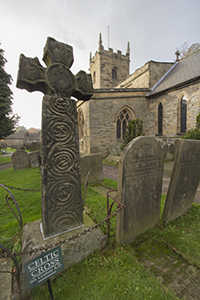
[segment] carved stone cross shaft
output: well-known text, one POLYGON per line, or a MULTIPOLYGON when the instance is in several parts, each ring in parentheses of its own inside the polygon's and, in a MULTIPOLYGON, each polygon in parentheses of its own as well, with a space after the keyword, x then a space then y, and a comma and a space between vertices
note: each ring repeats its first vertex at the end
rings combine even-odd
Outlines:
POLYGON ((73 60, 73 50, 71 46, 59 42, 52 38, 48 38, 44 51, 43 59, 47 67, 45 69, 40 63, 38 58, 28 58, 21 54, 20 58, 17 85, 18 88, 29 90, 29 92, 40 91, 44 93, 42 108, 41 172, 42 208, 42 226, 44 237, 52 236, 72 229, 81 226, 83 222, 83 207, 81 193, 80 166, 76 101, 69 97, 73 96, 80 100, 89 100, 93 93, 91 75, 81 71, 74 76, 70 70, 73 60))

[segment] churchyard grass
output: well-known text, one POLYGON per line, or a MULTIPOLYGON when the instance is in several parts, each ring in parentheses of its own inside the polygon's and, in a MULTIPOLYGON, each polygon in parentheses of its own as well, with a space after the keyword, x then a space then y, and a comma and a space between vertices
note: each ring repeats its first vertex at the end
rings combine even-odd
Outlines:
MULTIPOLYGON (((19 237, 21 232, 17 221, 6 203, 6 195, 8 194, 4 188, 0 187, 1 190, 0 195, 0 243, 6 247, 11 248, 13 244, 19 237)), ((40 189, 40 173, 39 168, 32 168, 24 170, 18 170, 14 171, 13 168, 11 168, 4 170, 0 171, 0 182, 1 184, 19 188, 28 189, 40 189)), ((22 216, 23 223, 25 224, 41 218, 41 192, 28 192, 12 189, 10 189, 16 200, 21 212, 22 216)), ((11 204, 12 208, 15 206, 11 204)))
MULTIPOLYGON (((154 299, 177 299, 175 295, 157 281, 152 273, 143 267, 139 261, 141 251, 147 253, 154 246, 156 253, 165 249, 171 253, 175 253, 184 258, 192 264, 200 267, 200 221, 200 205, 194 203, 192 208, 182 216, 166 225, 161 222, 151 230, 140 236, 130 245, 118 247, 115 242, 115 233, 116 217, 112 218, 111 225, 111 237, 109 242, 103 251, 98 251, 93 254, 82 262, 69 268, 51 280, 52 288, 55 299, 154 299)), ((19 251, 21 232, 17 222, 7 206, 5 201, 6 191, 1 187, 0 200, 0 243, 11 249, 13 243, 16 250, 19 251)), ((39 168, 15 171, 11 168, 0 172, 0 183, 11 186, 29 189, 40 189, 40 173, 39 168)), ((26 192, 11 189, 14 195, 20 208, 24 224, 41 218, 41 192, 26 192)), ((106 216, 106 198, 91 188, 96 184, 90 184, 88 190, 86 201, 86 209, 92 219, 96 222, 103 220, 106 216)), ((30 299, 49 299, 49 295, 47 282, 33 290, 30 299)), ((103 183, 112 188, 117 188, 117 182, 110 179, 104 179, 103 183)), ((165 196, 163 194, 161 204, 161 212, 163 209, 165 196)), ((106 224, 101 228, 106 233, 106 224)))
POLYGON ((3 155, 5 154, 0 154, 0 165, 11 162, 11 157, 5 156, 3 155))
POLYGON ((7 149, 2 149, 2 151, 11 152, 15 152, 16 150, 17 149, 13 149, 10 147, 5 148, 7 149))

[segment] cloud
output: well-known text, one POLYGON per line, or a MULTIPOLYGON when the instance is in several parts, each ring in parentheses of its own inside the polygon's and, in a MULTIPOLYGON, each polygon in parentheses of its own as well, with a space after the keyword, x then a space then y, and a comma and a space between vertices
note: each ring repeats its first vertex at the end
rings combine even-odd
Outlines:
POLYGON ((1 46, 5 51, 5 58, 9 61, 6 65, 6 71, 13 76, 13 82, 12 89, 14 93, 14 112, 16 112, 22 117, 20 123, 28 128, 31 127, 40 127, 41 119, 41 106, 42 94, 36 92, 31 94, 23 90, 15 89, 19 57, 20 53, 24 53, 27 57, 33 57, 37 56, 42 64, 43 49, 48 36, 52 36, 59 41, 72 45, 74 49, 74 63, 72 67, 72 71, 75 75, 81 68, 88 72, 89 64, 89 55, 91 51, 93 55, 98 48, 99 33, 102 32, 103 44, 106 50, 108 46, 108 25, 109 27, 109 47, 113 48, 114 52, 120 49, 124 55, 126 53, 127 43, 129 40, 131 49, 131 74, 136 69, 140 67, 150 60, 161 61, 172 61, 177 47, 188 41, 189 45, 193 43, 200 42, 199 37, 200 20, 199 16, 200 4, 200 0, 192 0, 188 1, 180 0, 170 0, 166 1, 156 0, 126 0, 122 1, 116 0, 103 0, 99 1, 95 0, 36 0, 32 1, 24 0, 6 0, 1 3, 0 17, 1 37, 0 35, 1 46), (34 112, 34 117, 31 119, 31 112, 34 112))

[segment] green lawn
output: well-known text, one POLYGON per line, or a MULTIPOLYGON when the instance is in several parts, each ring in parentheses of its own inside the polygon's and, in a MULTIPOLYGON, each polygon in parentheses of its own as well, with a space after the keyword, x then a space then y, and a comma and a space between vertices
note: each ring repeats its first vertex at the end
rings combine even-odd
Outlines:
POLYGON ((0 154, 0 165, 11 162, 12 161, 11 157, 5 156, 2 154, 0 154))
MULTIPOLYGON (((51 280, 52 288, 55 299, 92 299, 143 299, 177 299, 176 295, 155 279, 154 274, 141 265, 138 249, 146 253, 151 249, 153 245, 157 245, 158 251, 168 251, 186 259, 191 264, 200 268, 200 205, 193 204, 193 207, 185 214, 166 226, 160 222, 156 227, 137 238, 135 242, 130 245, 118 247, 115 242, 115 233, 116 217, 113 218, 111 224, 111 238, 105 249, 101 252, 97 251, 81 263, 69 268, 51 280)), ((20 241, 21 232, 17 222, 5 203, 5 197, 6 193, 1 187, 0 200, 0 244, 10 247, 18 241, 20 241)), ((29 189, 40 189, 40 175, 39 168, 15 171, 11 168, 6 170, 0 171, 0 183, 12 186, 29 189)), ((35 220, 41 218, 41 209, 40 192, 27 192, 12 190, 20 208, 24 224, 35 220)), ((96 222, 104 219, 106 215, 106 198, 95 191, 89 186, 85 204, 91 218, 96 222)), ((31 299, 49 299, 50 297, 46 283, 32 290, 31 299)), ((104 184, 113 188, 117 188, 117 182, 108 179, 104 179, 104 184)), ((163 194, 161 204, 161 210, 163 209, 165 198, 163 194)), ((101 228, 106 233, 106 224, 101 228)))
MULTIPOLYGON (((19 188, 34 189, 40 189, 40 173, 39 168, 32 168, 24 170, 18 170, 14 171, 13 167, 5 170, 0 171, 0 182, 1 184, 15 187, 19 188)), ((7 193, 6 190, 0 187, 0 243, 10 248, 16 241, 15 234, 20 232, 17 220, 12 213, 6 203, 6 197, 7 193)), ((11 191, 15 198, 21 211, 23 223, 25 224, 33 221, 37 219, 41 218, 41 192, 27 192, 11 189, 11 191)))

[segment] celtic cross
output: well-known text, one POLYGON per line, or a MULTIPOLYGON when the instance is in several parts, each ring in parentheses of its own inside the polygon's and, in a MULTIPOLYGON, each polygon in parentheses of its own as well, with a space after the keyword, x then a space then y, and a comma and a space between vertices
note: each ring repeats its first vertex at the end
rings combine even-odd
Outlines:
POLYGON ((42 229, 45 238, 76 228, 83 225, 83 206, 81 194, 80 165, 76 101, 70 98, 71 96, 84 101, 89 100, 93 93, 91 75, 81 71, 75 75, 69 70, 73 63, 73 48, 66 44, 59 42, 54 39, 49 37, 45 46, 43 59, 47 67, 46 69, 41 65, 37 57, 33 58, 28 58, 21 54, 20 58, 17 82, 17 87, 31 92, 36 91, 40 91, 44 94, 42 108, 42 128, 41 151, 41 158, 42 222, 42 229))

